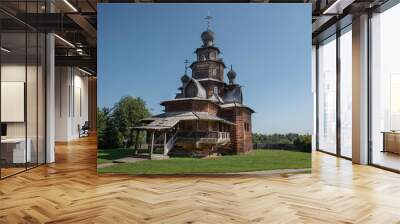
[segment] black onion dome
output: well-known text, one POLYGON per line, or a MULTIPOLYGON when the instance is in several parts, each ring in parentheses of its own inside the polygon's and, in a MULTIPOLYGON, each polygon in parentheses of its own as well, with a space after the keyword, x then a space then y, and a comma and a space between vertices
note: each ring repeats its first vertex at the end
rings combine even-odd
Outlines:
POLYGON ((234 80, 235 79, 237 74, 236 73, 232 68, 232 66, 230 70, 227 74, 227 76, 229 80, 234 80))
POLYGON ((181 80, 183 83, 187 83, 190 79, 190 77, 186 74, 185 74, 181 77, 181 80))
POLYGON ((204 44, 207 45, 208 43, 212 43, 214 40, 215 36, 214 32, 209 29, 208 29, 201 34, 201 38, 204 44))

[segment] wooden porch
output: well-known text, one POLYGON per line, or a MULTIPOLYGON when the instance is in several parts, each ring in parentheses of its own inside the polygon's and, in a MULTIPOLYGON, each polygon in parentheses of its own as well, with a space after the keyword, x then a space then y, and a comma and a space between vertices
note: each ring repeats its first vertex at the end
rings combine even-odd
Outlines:
POLYGON ((211 120, 200 120, 182 120, 175 123, 173 127, 160 126, 146 126, 136 127, 136 135, 137 137, 135 147, 135 154, 138 155, 146 156, 150 159, 160 158, 161 155, 167 158, 171 150, 175 149, 175 151, 180 150, 186 153, 177 153, 180 154, 194 155, 192 151, 197 151, 197 154, 209 155, 214 153, 219 149, 228 147, 230 142, 230 133, 231 125, 219 121, 211 120), (145 144, 139 144, 139 135, 143 130, 146 134, 145 144))

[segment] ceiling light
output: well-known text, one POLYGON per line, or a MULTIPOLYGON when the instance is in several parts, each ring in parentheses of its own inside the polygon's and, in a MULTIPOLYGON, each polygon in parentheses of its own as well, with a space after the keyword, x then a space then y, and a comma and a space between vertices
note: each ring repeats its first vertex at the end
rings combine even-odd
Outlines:
POLYGON ((353 3, 356 0, 337 0, 325 10, 324 11, 322 14, 342 14, 344 9, 353 3))
POLYGON ((74 12, 78 12, 78 10, 67 0, 63 0, 65 4, 67 4, 74 12))
POLYGON ((75 44, 74 46, 73 44, 62 37, 56 34, 53 35, 58 38, 58 39, 62 41, 66 44, 73 48, 75 48, 75 44))
POLYGON ((12 51, 4 47, 1 47, 1 49, 0 47, 1 51, 3 51, 7 53, 10 53, 12 51))
POLYGON ((85 70, 78 67, 78 70, 90 76, 94 75, 93 74, 85 70))
POLYGON ((86 54, 83 49, 79 48, 77 48, 76 51, 78 55, 86 55, 86 54))

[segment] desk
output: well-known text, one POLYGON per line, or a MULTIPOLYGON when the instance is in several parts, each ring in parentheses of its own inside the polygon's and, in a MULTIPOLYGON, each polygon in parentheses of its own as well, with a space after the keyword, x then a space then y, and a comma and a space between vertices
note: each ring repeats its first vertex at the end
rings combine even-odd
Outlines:
POLYGON ((383 134, 383 152, 391 152, 393 153, 400 154, 400 132, 396 131, 397 132, 387 131, 386 132, 382 132, 383 134))
POLYGON ((27 141, 28 143, 25 152, 25 138, 8 138, 4 139, 1 139, 1 145, 2 149, 1 155, 3 160, 4 158, 5 162, 5 163, 20 164, 22 163, 31 162, 31 139, 28 138, 27 141))

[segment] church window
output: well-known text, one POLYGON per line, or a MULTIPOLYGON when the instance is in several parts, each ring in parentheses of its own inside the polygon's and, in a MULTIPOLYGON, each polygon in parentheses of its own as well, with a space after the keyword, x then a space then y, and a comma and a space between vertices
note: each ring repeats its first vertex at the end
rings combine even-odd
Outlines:
POLYGON ((214 79, 217 75, 217 71, 214 67, 212 70, 212 77, 214 77, 214 79))

